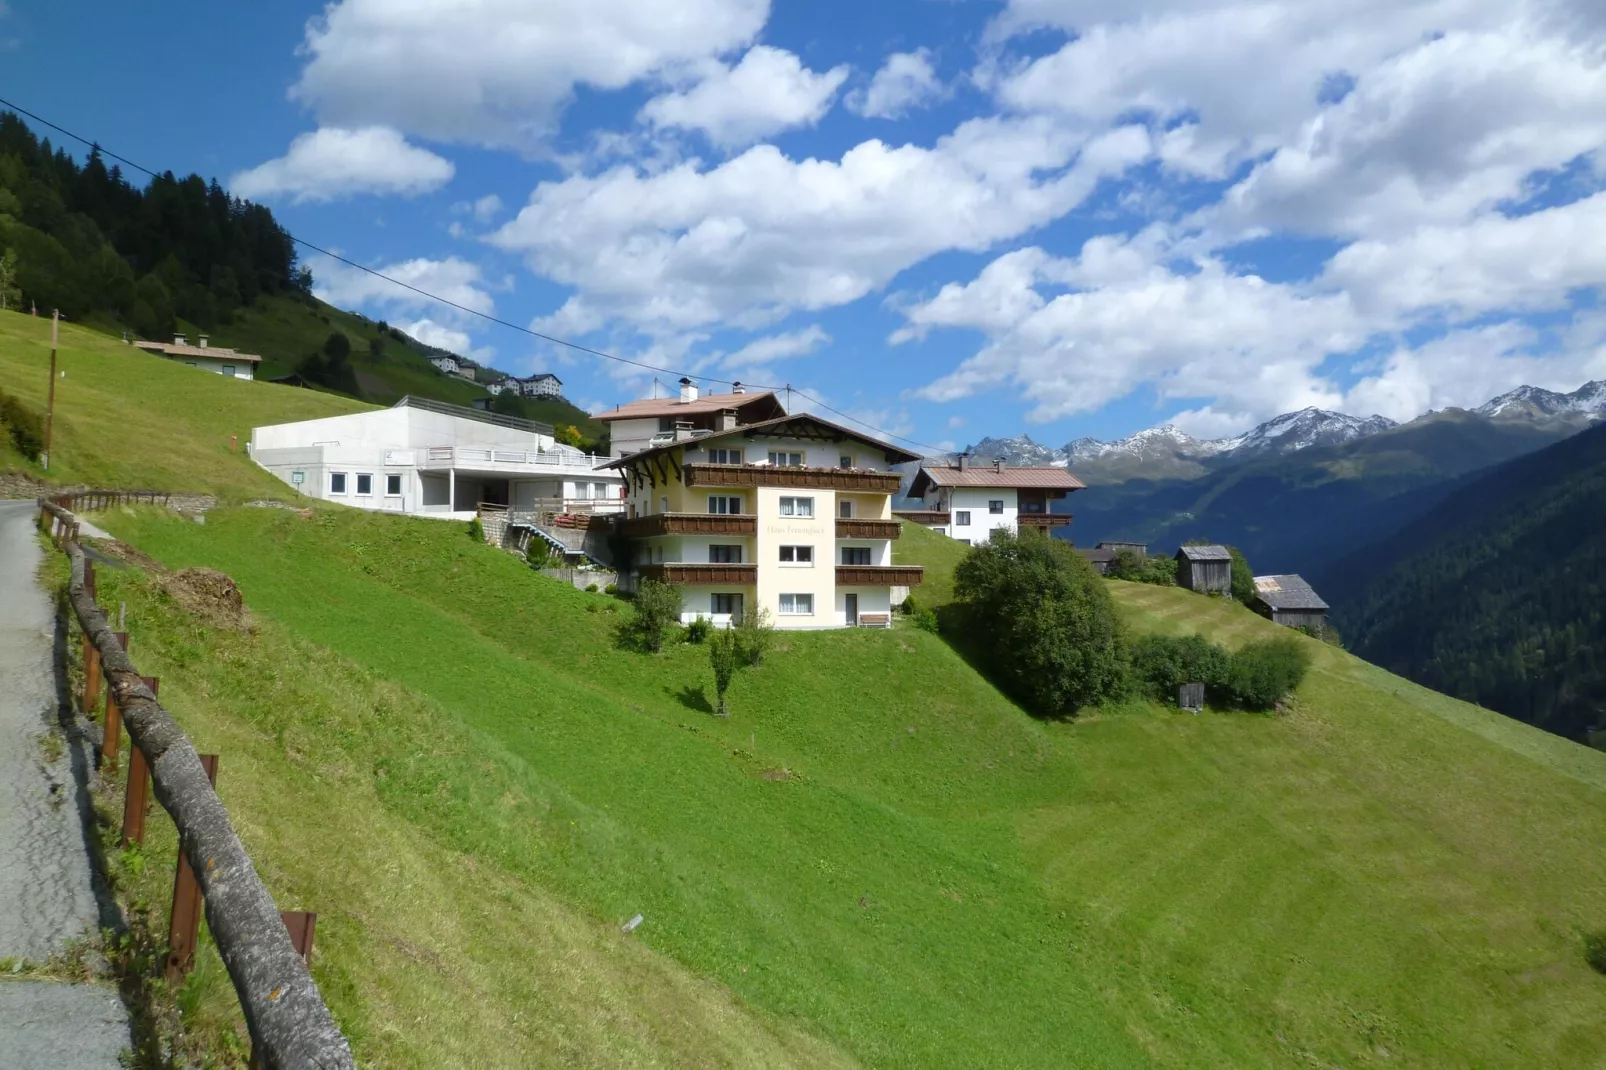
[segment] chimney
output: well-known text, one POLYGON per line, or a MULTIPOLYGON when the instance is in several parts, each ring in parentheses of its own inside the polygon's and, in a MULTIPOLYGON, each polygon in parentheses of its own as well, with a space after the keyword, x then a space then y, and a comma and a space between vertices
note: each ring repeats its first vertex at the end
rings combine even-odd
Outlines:
POLYGON ((967 470, 968 466, 968 454, 962 453, 958 455, 957 462, 957 469, 962 472, 967 470))
POLYGON ((209 338, 205 335, 199 336, 198 345, 202 348, 207 348, 209 343, 209 338))
POLYGON ((741 382, 737 381, 732 384, 732 393, 738 395, 745 394, 745 388, 741 382))
POLYGON ((674 423, 674 442, 680 442, 687 441, 692 438, 693 425, 690 420, 676 420, 674 423))
POLYGON ((1006 462, 1004 458, 1000 457, 995 459, 994 462, 995 471, 1002 473, 1006 467, 1006 462))
POLYGON ((679 399, 681 403, 688 403, 696 401, 698 397, 698 389, 694 382, 688 377, 684 377, 679 381, 680 389, 680 394, 679 399))
POLYGON ((738 412, 734 409, 722 409, 718 415, 717 422, 717 431, 724 432, 734 430, 738 425, 738 412))
POLYGON ((181 334, 175 334, 173 344, 180 346, 186 345, 185 335, 181 334))

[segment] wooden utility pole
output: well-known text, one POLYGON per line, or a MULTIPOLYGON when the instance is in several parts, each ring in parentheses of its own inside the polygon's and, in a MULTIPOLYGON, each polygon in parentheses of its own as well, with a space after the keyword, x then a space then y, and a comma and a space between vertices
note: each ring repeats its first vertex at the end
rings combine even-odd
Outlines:
POLYGON ((50 380, 48 390, 47 411, 45 421, 43 450, 41 459, 43 469, 48 471, 50 459, 54 402, 57 373, 57 353, 59 334, 59 309, 54 311, 52 323, 52 341, 50 371, 50 380))

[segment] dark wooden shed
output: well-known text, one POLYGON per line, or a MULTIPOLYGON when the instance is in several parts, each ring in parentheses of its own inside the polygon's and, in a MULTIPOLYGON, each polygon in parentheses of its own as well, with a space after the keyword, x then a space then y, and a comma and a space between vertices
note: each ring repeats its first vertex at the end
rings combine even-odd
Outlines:
POLYGON ((1101 543, 1097 548, 1090 548, 1076 547, 1076 552, 1088 560, 1097 572, 1102 575, 1107 574, 1116 554, 1116 550, 1108 549, 1101 543))
POLYGON ((1325 629, 1328 606, 1305 580, 1296 574, 1255 577, 1256 594, 1251 607, 1276 623, 1291 627, 1307 627, 1320 631, 1325 629))
POLYGON ((1098 542, 1097 548, 1101 550, 1107 550, 1113 553, 1118 553, 1123 550, 1131 551, 1140 557, 1147 557, 1147 544, 1143 543, 1126 541, 1107 541, 1098 542))
POLYGON ((1198 593, 1231 593, 1231 554, 1226 547, 1219 545, 1193 545, 1181 547, 1176 553, 1178 585, 1198 593))

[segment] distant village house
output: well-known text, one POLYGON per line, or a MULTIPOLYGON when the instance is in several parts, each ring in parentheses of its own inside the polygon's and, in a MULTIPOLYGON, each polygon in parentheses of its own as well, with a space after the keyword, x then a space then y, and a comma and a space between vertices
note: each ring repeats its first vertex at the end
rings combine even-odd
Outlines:
POLYGON ((785 410, 772 392, 749 393, 737 382, 730 393, 702 395, 691 379, 682 379, 678 397, 632 401, 596 414, 595 419, 609 425, 612 447, 616 455, 627 455, 675 442, 678 434, 694 437, 730 430, 738 426, 769 421, 786 415, 785 410))
POLYGON ((1142 543, 1114 541, 1102 541, 1092 548, 1077 548, 1077 552, 1090 562, 1099 574, 1104 575, 1108 573, 1118 554, 1124 551, 1132 553, 1141 558, 1147 557, 1147 545, 1142 543))
POLYGON ((132 344, 137 348, 203 370, 230 377, 250 380, 255 378, 255 367, 263 359, 257 355, 238 352, 231 348, 211 347, 207 336, 201 335, 196 346, 187 344, 185 335, 179 333, 171 344, 136 340, 132 344))
POLYGON ((523 397, 557 399, 562 397, 562 382, 558 377, 550 373, 540 373, 527 378, 510 380, 516 387, 519 395, 523 397))
POLYGON ((465 379, 471 382, 475 381, 474 370, 474 365, 449 354, 445 354, 431 357, 430 362, 440 371, 445 374, 465 379))
POLYGON ((1071 514, 1051 512, 1052 503, 1063 500, 1070 493, 1084 488, 1084 483, 1064 468, 1012 466, 1000 459, 983 465, 971 464, 968 456, 961 455, 954 464, 923 464, 910 487, 909 498, 918 500, 922 508, 896 511, 898 517, 970 545, 985 543, 996 528, 1014 532, 1030 527, 1046 532, 1072 523, 1071 514))

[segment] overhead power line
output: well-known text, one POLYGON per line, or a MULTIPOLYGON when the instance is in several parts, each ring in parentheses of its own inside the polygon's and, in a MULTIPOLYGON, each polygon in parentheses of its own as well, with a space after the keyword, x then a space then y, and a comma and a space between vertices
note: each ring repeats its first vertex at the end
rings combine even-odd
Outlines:
MULTIPOLYGON (((297 245, 425 298, 482 320, 561 347, 649 372, 734 386, 738 381, 687 372, 630 359, 563 338, 543 333, 473 308, 413 285, 305 240, 286 230, 286 234, 297 245)), ((88 147, 107 157, 153 178, 161 177, 159 173, 103 147, 99 142, 82 136, 1 97, 0 105, 5 107, 88 147)), ((943 447, 927 444, 883 429, 826 404, 789 384, 778 386, 747 384, 762 390, 795 394, 816 407, 889 439, 895 439, 924 449, 946 452, 943 447)))

